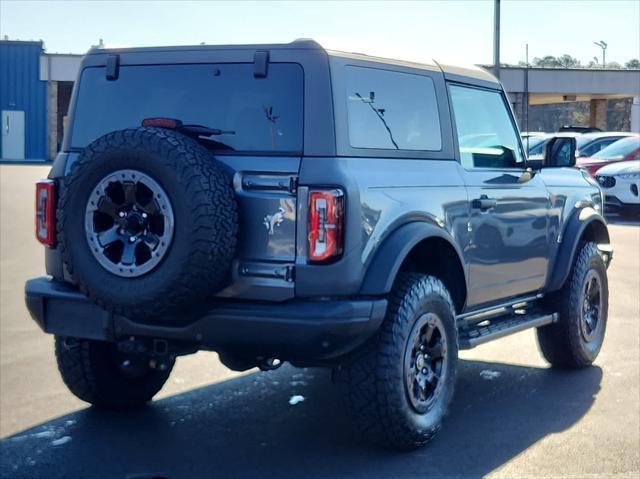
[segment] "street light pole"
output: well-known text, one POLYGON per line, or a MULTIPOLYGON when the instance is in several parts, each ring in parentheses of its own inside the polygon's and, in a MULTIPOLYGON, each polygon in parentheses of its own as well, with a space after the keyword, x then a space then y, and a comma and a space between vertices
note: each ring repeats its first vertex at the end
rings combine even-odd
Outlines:
POLYGON ((606 58, 605 54, 607 47, 607 43, 601 40, 600 42, 592 42, 596 45, 602 49, 602 67, 606 69, 606 58))
POLYGON ((495 75, 499 80, 500 76, 500 0, 494 0, 494 26, 493 49, 493 55, 494 71, 495 75))

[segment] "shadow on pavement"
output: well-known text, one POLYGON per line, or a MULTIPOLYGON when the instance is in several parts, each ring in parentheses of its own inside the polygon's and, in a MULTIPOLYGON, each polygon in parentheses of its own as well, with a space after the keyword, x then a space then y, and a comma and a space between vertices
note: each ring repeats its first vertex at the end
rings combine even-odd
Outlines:
POLYGON ((5 439, 0 443, 1 477, 110 477, 119 478, 276 477, 280 478, 325 477, 478 477, 486 475, 549 434, 569 428, 589 410, 600 387, 602 372, 597 366, 575 372, 462 360, 460 366, 456 395, 443 429, 430 446, 410 453, 393 453, 363 445, 353 430, 337 389, 331 385, 329 372, 324 370, 299 370, 286 366, 275 372, 253 374, 193 390, 154 402, 149 407, 129 412, 107 412, 89 408, 58 418, 5 439), (304 396, 305 400, 293 406, 288 403, 293 394, 304 396))

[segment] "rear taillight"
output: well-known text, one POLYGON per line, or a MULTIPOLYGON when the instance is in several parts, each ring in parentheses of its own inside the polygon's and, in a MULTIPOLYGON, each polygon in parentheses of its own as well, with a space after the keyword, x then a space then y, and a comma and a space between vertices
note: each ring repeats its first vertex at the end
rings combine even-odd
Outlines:
POLYGON ((329 190, 312 190, 309 194, 309 232, 308 236, 309 248, 308 259, 313 262, 322 262, 331 260, 340 256, 343 251, 344 193, 338 189, 329 190))
POLYGON ((55 181, 47 179, 38 181, 36 185, 35 220, 35 227, 36 237, 39 242, 48 246, 53 246, 55 243, 55 181))

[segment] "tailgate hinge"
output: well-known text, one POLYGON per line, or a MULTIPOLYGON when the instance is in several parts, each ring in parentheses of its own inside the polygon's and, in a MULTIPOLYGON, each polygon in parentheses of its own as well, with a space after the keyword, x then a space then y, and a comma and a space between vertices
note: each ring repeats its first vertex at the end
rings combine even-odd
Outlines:
POLYGON ((293 194, 297 194, 298 184, 298 177, 296 176, 291 176, 289 179, 289 184, 288 191, 293 194))

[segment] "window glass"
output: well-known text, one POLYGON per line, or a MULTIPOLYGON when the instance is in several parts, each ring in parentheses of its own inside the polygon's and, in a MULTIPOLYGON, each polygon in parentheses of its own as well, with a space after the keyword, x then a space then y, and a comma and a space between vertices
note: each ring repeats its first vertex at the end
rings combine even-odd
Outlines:
POLYGON ((165 117, 181 120, 185 124, 197 124, 224 131, 222 135, 213 136, 210 143, 215 150, 300 152, 302 148, 303 122, 303 70, 298 64, 270 64, 267 78, 254 78, 254 64, 176 64, 169 65, 121 66, 117 81, 106 81, 104 67, 85 68, 81 77, 72 135, 72 146, 81 148, 108 132, 125 128, 139 127, 144 118, 165 117))
POLYGON ((611 137, 613 138, 608 138, 596 141, 587 145, 587 146, 579 149, 580 156, 591 156, 596 153, 605 148, 619 139, 620 138, 611 137))
POLYGON ((548 136, 542 136, 538 137, 529 138, 522 141, 525 145, 525 147, 528 143, 528 156, 539 155, 543 153, 544 146, 548 140, 548 136))
POLYGON ((349 137, 350 145, 355 148, 364 148, 437 151, 441 149, 441 132, 434 83, 430 77, 369 68, 347 66, 346 71, 346 85, 349 137))
POLYGON ((594 154, 592 158, 601 159, 621 159, 635 150, 635 149, 640 148, 640 137, 626 137, 611 144, 607 147, 594 154))
POLYGON ((516 131, 512 122, 501 93, 494 91, 451 85, 450 89, 457 131, 462 166, 466 168, 507 168, 522 167, 524 163, 523 156, 516 131))

